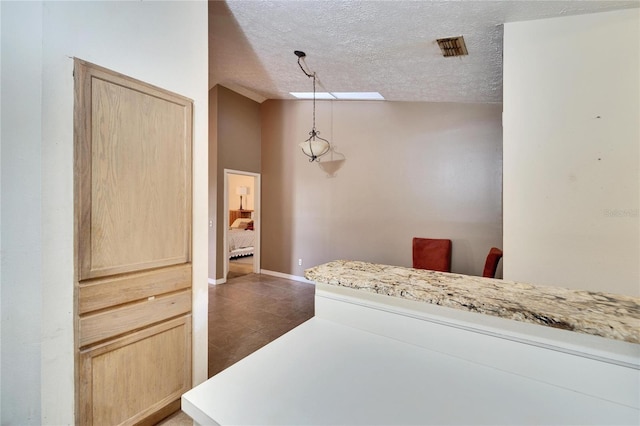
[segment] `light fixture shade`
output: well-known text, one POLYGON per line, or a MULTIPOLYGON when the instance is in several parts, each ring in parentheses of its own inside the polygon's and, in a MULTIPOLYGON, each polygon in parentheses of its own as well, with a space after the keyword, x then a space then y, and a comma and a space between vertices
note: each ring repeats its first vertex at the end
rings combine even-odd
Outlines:
POLYGON ((236 194, 239 195, 248 195, 249 193, 249 187, 244 186, 240 186, 236 188, 236 194))
POLYGON ((299 142, 299 146, 302 150, 304 154, 311 158, 311 161, 313 161, 317 158, 327 153, 330 149, 330 144, 326 140, 318 138, 313 138, 300 143, 299 142))

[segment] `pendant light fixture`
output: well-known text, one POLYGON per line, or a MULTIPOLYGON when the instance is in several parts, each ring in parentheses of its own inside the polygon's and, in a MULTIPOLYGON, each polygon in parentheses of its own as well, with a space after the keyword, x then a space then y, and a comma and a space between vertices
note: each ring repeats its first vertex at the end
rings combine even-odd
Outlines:
POLYGON ((294 53, 298 58, 298 64, 299 66, 306 76, 313 79, 313 114, 312 129, 309 133, 310 137, 303 142, 299 143, 299 146, 304 154, 309 157, 309 162, 319 161, 319 157, 330 151, 330 145, 329 141, 319 136, 320 132, 316 130, 315 125, 316 95, 316 72, 311 73, 307 72, 300 62, 302 58, 306 57, 305 53, 301 51, 294 51, 294 53))

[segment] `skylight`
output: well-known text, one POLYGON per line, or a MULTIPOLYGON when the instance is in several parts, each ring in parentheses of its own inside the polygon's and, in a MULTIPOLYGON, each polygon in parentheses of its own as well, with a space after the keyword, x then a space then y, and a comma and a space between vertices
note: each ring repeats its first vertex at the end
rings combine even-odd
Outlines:
MULTIPOLYGON (((384 100, 384 97, 380 93, 376 92, 316 92, 316 99, 325 99, 348 100, 384 100)), ((313 92, 290 92, 291 95, 299 99, 313 99, 313 92)))
POLYGON ((332 94, 336 99, 343 100, 384 100, 384 97, 380 93, 376 92, 332 92, 332 94))
MULTIPOLYGON (((290 92, 291 95, 299 99, 313 99, 313 92, 290 92)), ((325 92, 316 92, 316 99, 336 99, 331 93, 325 92)))

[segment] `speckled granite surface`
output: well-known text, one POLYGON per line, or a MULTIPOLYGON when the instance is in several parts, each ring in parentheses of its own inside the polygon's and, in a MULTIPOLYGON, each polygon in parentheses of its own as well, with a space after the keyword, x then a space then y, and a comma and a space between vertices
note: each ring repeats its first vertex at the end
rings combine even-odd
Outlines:
POLYGON ((384 265, 355 261, 338 260, 314 267, 305 271, 305 278, 318 283, 339 286, 418 301, 525 322, 543 325, 640 344, 640 298, 613 294, 534 285, 502 280, 384 265))

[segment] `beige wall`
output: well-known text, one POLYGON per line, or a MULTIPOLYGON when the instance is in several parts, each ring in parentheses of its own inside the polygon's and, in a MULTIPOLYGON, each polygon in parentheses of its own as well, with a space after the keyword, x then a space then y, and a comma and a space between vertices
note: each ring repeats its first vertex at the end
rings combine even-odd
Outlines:
POLYGON ((317 128, 333 145, 335 151, 322 158, 323 165, 338 166, 344 160, 340 169, 331 177, 316 163, 309 163, 296 144, 307 138, 311 123, 311 101, 269 101, 262 104, 262 269, 300 276, 305 268, 336 259, 353 259, 411 267, 411 239, 415 236, 453 239, 453 271, 480 276, 488 250, 493 246, 502 247, 501 191, 502 161, 501 105, 404 103, 400 102, 319 102, 317 109, 317 128))
POLYGON ((224 223, 224 169, 231 169, 256 173, 260 173, 261 161, 260 104, 234 92, 222 86, 215 86, 209 94, 215 97, 217 115, 213 118, 217 141, 217 165, 215 186, 210 187, 210 199, 216 199, 215 212, 216 233, 210 232, 210 247, 214 239, 216 244, 215 259, 215 269, 211 268, 211 260, 214 255, 210 253, 209 282, 222 278, 224 255, 222 236, 224 223))
POLYGON ((640 124, 640 9, 632 9, 605 13, 505 24, 504 68, 504 204, 505 278, 550 285, 640 296, 640 124))
POLYGON ((19 425, 55 425, 74 424, 74 293, 73 134, 73 60, 75 56, 194 99, 193 264, 193 363, 194 385, 207 378, 207 311, 208 289, 206 280, 207 118, 208 65, 207 58, 207 2, 11 2, 1 1, 2 18, 1 39, 2 47, 2 185, 1 189, 2 303, 1 423, 19 425))

